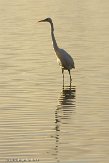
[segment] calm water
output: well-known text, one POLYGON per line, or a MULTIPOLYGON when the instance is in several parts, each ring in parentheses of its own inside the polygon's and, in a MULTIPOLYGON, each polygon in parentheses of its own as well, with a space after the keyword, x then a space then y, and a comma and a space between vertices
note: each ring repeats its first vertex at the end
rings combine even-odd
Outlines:
POLYGON ((1 162, 38 162, 43 163, 47 162, 54 163, 58 162, 63 163, 108 163, 109 161, 109 77, 109 0, 100 1, 102 0, 72 0, 68 2, 68 0, 14 0, 0 0, 0 57, 0 158, 1 162), (55 35, 59 46, 65 49, 71 54, 75 61, 76 69, 72 71, 72 79, 73 77, 72 87, 69 87, 69 76, 67 72, 65 74, 65 88, 62 87, 62 79, 61 70, 57 64, 55 55, 52 47, 49 24, 45 23, 46 24, 37 23, 38 20, 48 17, 52 17, 55 27, 55 35))

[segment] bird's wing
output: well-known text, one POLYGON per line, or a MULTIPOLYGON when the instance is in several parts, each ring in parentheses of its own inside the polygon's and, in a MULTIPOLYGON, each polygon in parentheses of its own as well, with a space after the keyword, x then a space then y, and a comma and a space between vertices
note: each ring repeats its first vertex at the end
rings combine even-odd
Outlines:
POLYGON ((59 60, 60 59, 61 66, 66 69, 70 69, 75 68, 73 59, 72 58, 64 49, 59 49, 60 56, 59 60))

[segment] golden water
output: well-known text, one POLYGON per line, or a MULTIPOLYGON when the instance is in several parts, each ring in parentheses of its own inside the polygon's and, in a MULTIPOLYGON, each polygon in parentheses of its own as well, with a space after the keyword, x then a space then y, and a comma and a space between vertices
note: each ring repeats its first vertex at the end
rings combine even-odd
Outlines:
POLYGON ((109 161, 109 76, 109 2, 105 0, 104 1, 98 0, 70 0, 72 1, 64 0, 35 0, 0 0, 0 86, 0 161, 5 163, 10 162, 49 162, 54 163, 58 162, 63 163, 86 163, 91 162, 108 163, 109 161), (75 61, 76 69, 72 71, 72 79, 73 77, 72 87, 69 87, 69 76, 67 72, 65 74, 65 88, 62 87, 62 76, 61 71, 56 62, 56 58, 52 46, 50 32, 50 25, 46 23, 37 23, 37 21, 45 18, 50 16, 53 20, 55 28, 55 35, 59 46, 63 48, 71 54, 75 61))

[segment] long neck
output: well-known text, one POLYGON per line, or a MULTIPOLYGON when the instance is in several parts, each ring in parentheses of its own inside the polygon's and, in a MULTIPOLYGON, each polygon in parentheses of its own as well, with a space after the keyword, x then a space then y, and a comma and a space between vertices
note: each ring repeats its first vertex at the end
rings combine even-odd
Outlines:
POLYGON ((53 45, 55 52, 58 48, 58 47, 54 34, 54 27, 52 22, 50 23, 51 25, 51 34, 53 45))

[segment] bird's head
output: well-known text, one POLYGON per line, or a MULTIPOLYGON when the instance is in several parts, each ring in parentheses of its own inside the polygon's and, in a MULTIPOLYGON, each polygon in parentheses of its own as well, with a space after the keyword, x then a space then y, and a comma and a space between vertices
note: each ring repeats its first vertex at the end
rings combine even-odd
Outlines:
POLYGON ((53 23, 51 18, 46 18, 46 19, 38 21, 39 22, 49 22, 51 25, 52 31, 54 31, 54 28, 53 23))
POLYGON ((47 22, 52 23, 52 19, 50 18, 46 18, 46 19, 38 21, 39 22, 47 22))

